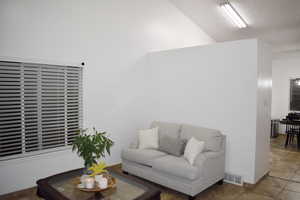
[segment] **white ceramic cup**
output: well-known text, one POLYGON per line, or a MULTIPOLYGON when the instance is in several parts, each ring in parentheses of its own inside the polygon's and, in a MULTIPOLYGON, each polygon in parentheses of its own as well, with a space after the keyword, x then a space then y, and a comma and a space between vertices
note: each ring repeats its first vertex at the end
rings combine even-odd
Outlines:
POLYGON ((106 189, 108 186, 108 182, 107 178, 102 178, 98 180, 97 179, 98 186, 99 184, 100 189, 106 189))
POLYGON ((84 180, 84 184, 85 188, 90 189, 94 188, 95 181, 94 178, 87 178, 84 180))
POLYGON ((84 180, 87 178, 90 178, 90 176, 88 175, 82 175, 80 179, 81 183, 84 184, 84 180))
POLYGON ((103 175, 99 174, 101 175, 96 175, 95 177, 95 181, 98 183, 103 177, 104 179, 103 175))

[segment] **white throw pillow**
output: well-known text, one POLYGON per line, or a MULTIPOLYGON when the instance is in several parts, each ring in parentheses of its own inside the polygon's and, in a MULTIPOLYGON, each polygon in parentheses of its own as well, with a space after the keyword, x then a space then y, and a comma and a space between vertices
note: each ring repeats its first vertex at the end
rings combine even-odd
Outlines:
POLYGON ((139 133, 139 149, 158 149, 159 145, 158 128, 151 128, 153 129, 140 130, 139 133))
POLYGON ((189 139, 184 152, 184 158, 192 165, 193 165, 196 158, 198 154, 202 152, 204 149, 205 145, 204 141, 199 141, 193 137, 189 139))

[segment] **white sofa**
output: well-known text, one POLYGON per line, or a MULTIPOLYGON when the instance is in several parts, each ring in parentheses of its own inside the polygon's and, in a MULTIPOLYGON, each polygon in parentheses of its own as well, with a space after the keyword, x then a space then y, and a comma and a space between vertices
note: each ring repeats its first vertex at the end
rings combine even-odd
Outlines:
POLYGON ((158 150, 150 149, 138 149, 138 142, 133 142, 129 148, 122 151, 122 169, 125 173, 129 173, 175 190, 187 194, 191 199, 199 193, 210 186, 218 182, 221 183, 223 182, 225 166, 225 149, 226 137, 217 130, 200 127, 184 124, 179 124, 155 121, 151 124, 151 128, 158 127, 160 136, 165 134, 170 136, 182 138, 187 140, 192 137, 205 142, 205 151, 199 154, 196 159, 194 165, 190 165, 183 156, 177 157, 158 150))

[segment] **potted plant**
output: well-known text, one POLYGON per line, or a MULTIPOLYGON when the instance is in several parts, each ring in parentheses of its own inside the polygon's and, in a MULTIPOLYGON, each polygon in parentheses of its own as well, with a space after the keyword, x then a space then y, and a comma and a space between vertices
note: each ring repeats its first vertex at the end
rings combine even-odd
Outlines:
POLYGON ((98 163, 96 161, 103 157, 104 157, 107 152, 110 156, 110 148, 113 146, 114 142, 107 136, 106 132, 100 132, 93 128, 91 133, 90 131, 86 129, 79 132, 79 133, 75 138, 73 145, 72 151, 76 151, 79 156, 83 158, 84 162, 85 169, 85 173, 88 173, 89 168, 98 163))

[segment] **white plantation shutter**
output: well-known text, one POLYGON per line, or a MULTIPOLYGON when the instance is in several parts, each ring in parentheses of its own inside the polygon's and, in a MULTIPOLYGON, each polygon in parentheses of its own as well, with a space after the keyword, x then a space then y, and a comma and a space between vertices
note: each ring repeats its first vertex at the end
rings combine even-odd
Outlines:
POLYGON ((21 68, 19 64, 1 62, 0 65, 0 157, 4 157, 9 155, 22 153, 22 124, 21 93, 21 68))
POLYGON ((65 145, 65 123, 66 119, 65 110, 65 69, 57 67, 58 68, 53 68, 43 67, 41 70, 41 105, 41 112, 40 116, 41 120, 42 142, 42 148, 51 148, 65 145))
POLYGON ((39 77, 38 79, 39 73, 39 67, 37 66, 23 65, 23 83, 24 81, 23 88, 23 104, 24 112, 22 118, 23 118, 24 126, 24 133, 25 139, 24 143, 25 147, 24 152, 36 151, 40 149, 39 140, 39 131, 38 108, 39 96, 38 91, 39 77))
POLYGON ((67 131, 67 143, 69 144, 73 141, 76 134, 76 130, 80 129, 81 125, 81 118, 78 118, 78 112, 81 117, 82 115, 81 103, 82 101, 82 86, 81 82, 82 78, 82 73, 76 68, 69 67, 66 71, 66 76, 67 80, 66 89, 67 96, 66 100, 67 104, 67 109, 64 109, 68 112, 66 113, 67 117, 67 125, 66 123, 67 131))
POLYGON ((82 126, 82 68, 70 66, 60 66, 37 64, 22 63, 0 62, 0 159, 6 159, 25 156, 43 152, 50 149, 57 149, 65 147, 72 143, 77 132, 82 126))

